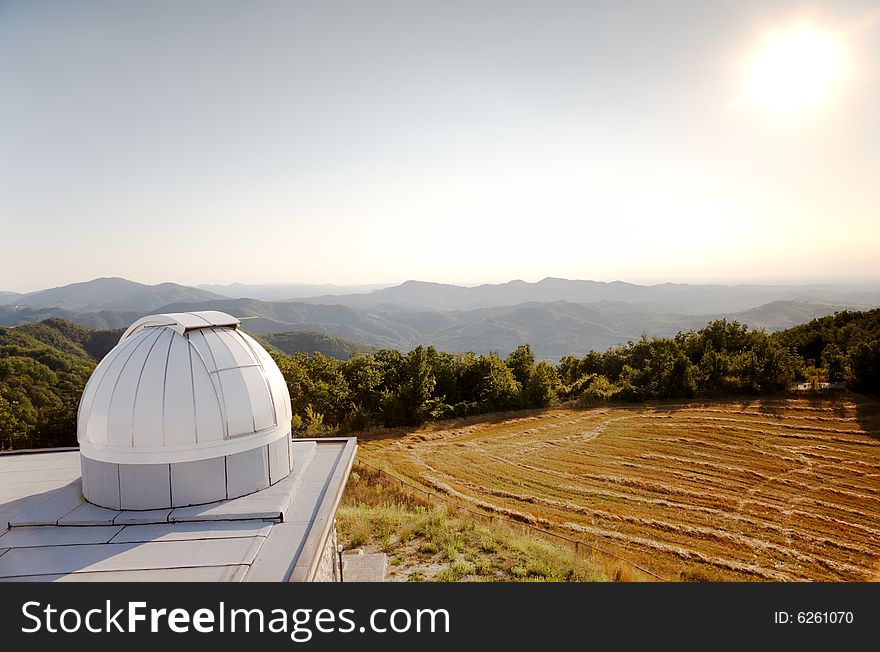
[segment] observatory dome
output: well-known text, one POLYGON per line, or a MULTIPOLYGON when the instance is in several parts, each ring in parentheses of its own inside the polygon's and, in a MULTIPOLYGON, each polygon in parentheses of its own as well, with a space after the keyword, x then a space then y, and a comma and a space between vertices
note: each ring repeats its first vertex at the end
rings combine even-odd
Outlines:
POLYGON ((84 497, 95 504, 116 509, 155 509, 195 504, 231 498, 262 489, 290 474, 291 466, 290 444, 291 414, 289 394, 282 373, 264 348, 239 328, 240 320, 219 311, 151 315, 133 323, 93 372, 84 390, 78 413, 78 436, 82 464, 84 497))

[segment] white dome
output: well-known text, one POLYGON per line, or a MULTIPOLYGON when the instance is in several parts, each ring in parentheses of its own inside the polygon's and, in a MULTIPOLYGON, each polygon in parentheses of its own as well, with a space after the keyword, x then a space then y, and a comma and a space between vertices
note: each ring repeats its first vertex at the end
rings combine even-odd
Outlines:
MULTIPOLYGON (((155 315, 136 321, 95 369, 86 386, 80 404, 78 418, 78 439, 82 456, 91 461, 116 465, 169 465, 224 458, 286 440, 283 446, 288 449, 291 430, 291 411, 288 390, 280 370, 263 347, 238 328, 239 320, 226 314, 214 311, 155 315)), ((84 488, 87 484, 84 461, 84 488)))

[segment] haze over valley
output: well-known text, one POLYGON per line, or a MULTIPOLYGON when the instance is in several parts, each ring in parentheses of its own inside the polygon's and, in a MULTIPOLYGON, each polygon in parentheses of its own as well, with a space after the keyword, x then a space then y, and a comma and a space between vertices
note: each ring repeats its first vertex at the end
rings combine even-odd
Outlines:
POLYGON ((11 326, 58 317, 95 329, 122 329, 146 313, 218 310, 248 319, 243 327, 256 334, 312 331, 354 342, 343 350, 389 348, 407 351, 423 343, 447 352, 507 353, 528 342, 538 357, 548 359, 603 350, 641 337, 670 336, 680 331, 700 328, 713 318, 725 318, 770 331, 782 330, 843 309, 865 310, 880 305, 880 287, 847 285, 717 285, 608 283, 551 278, 535 283, 519 281, 470 287, 415 281, 379 288, 368 286, 340 288, 350 293, 329 294, 325 285, 202 286, 193 287, 170 283, 147 285, 119 278, 103 278, 25 294, 5 292, 0 296, 0 325, 11 326), (272 293, 278 300, 260 300, 249 295, 272 293))

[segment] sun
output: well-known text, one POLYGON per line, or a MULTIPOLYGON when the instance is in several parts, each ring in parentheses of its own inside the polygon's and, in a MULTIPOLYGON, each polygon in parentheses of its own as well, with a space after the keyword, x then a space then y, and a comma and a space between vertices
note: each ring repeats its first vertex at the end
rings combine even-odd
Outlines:
POLYGON ((787 31, 774 34, 767 38, 753 58, 749 69, 751 94, 756 102, 781 113, 788 113, 817 106, 823 103, 831 96, 843 77, 844 69, 844 54, 841 39, 832 33, 820 31, 810 25, 802 25, 787 31))

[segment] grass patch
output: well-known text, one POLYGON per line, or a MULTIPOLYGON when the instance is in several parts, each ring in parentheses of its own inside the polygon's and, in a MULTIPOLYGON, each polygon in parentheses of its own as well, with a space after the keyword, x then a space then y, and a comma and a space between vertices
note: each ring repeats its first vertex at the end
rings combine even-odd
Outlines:
POLYGON ((615 579, 605 569, 560 547, 512 529, 502 524, 476 522, 473 515, 445 504, 436 504, 430 497, 417 493, 361 469, 352 472, 337 515, 338 537, 345 549, 360 547, 385 551, 390 556, 389 579, 415 581, 600 581, 615 579))
POLYGON ((425 555, 432 555, 438 552, 438 547, 433 541, 427 541, 420 545, 418 549, 419 552, 425 555))

